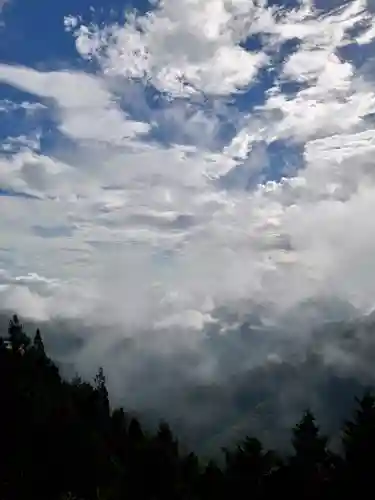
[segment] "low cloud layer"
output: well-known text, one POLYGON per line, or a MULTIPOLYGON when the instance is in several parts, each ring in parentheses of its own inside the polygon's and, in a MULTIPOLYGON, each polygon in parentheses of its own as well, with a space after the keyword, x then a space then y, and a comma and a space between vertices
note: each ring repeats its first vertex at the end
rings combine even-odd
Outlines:
MULTIPOLYGON (((373 158, 375 146, 374 37, 374 3, 359 0, 342 3, 301 0, 292 8, 264 1, 220 0, 169 0, 154 2, 147 14, 129 10, 106 23, 96 23, 97 11, 91 10, 92 20, 67 14, 60 26, 75 42, 80 65, 39 69, 15 64, 0 64, 0 113, 7 124, 1 134, 0 185, 0 300, 4 310, 18 310, 22 316, 42 321, 70 320, 92 328, 74 361, 88 371, 99 363, 108 367, 114 394, 124 393, 123 366, 130 377, 141 377, 142 367, 158 362, 154 376, 163 379, 162 361, 173 359, 173 371, 166 373, 162 389, 171 391, 171 381, 183 379, 207 382, 231 376, 239 369, 247 370, 271 359, 282 359, 311 344, 312 332, 325 321, 351 320, 372 312, 375 302, 375 181, 373 158), (239 327, 247 322, 257 327, 261 341, 245 344, 247 351, 236 352, 239 327), (228 356, 222 357, 209 341, 213 331, 228 356), (132 362, 124 354, 130 341, 132 346, 132 362)), ((322 354, 342 366, 344 357, 327 348, 322 354)))

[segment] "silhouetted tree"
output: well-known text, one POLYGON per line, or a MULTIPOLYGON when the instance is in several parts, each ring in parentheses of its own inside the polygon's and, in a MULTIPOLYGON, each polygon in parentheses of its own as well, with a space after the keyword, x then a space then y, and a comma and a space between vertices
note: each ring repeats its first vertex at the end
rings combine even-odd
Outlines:
POLYGON ((8 333, 11 344, 14 351, 18 351, 21 349, 25 349, 30 345, 30 340, 23 330, 23 326, 20 322, 18 317, 15 313, 9 322, 8 333))
POLYGON ((296 425, 292 431, 292 443, 294 450, 294 455, 290 457, 290 470, 293 480, 294 490, 293 492, 295 496, 301 496, 304 498, 322 498, 325 493, 329 488, 328 484, 332 473, 333 463, 333 456, 329 451, 327 447, 327 437, 320 434, 319 428, 315 422, 315 418, 311 411, 307 410, 304 414, 300 422, 296 425))
POLYGON ((235 451, 225 451, 226 463, 226 470, 227 490, 228 496, 231 492, 236 496, 241 494, 241 491, 252 491, 254 498, 259 498, 264 495, 266 482, 273 469, 277 467, 278 463, 277 455, 272 451, 267 451, 263 449, 263 445, 258 439, 251 437, 246 437, 244 441, 239 445, 235 451))
POLYGON ((98 414, 100 419, 100 423, 103 427, 103 429, 108 427, 109 422, 110 410, 109 398, 108 391, 106 385, 106 380, 103 369, 104 368, 100 367, 95 377, 95 387, 98 397, 98 414))
POLYGON ((44 342, 43 342, 39 328, 38 328, 34 337, 33 344, 33 346, 38 355, 44 358, 45 356, 45 351, 44 342))
POLYGON ((366 392, 361 399, 356 398, 357 408, 355 409, 353 419, 346 422, 343 429, 342 437, 342 441, 345 463, 344 476, 346 488, 351 487, 354 491, 360 483, 363 488, 372 487, 375 471, 375 399, 372 393, 366 392))
POLYGON ((328 447, 326 437, 321 435, 313 414, 308 410, 292 431, 293 454, 283 461, 274 451, 266 450, 258 439, 247 437, 233 450, 225 450, 223 467, 212 461, 203 466, 195 454, 184 452, 168 423, 164 421, 152 432, 143 428, 139 419, 127 413, 121 408, 111 410, 104 372, 100 367, 93 382, 89 383, 77 377, 71 381, 63 380, 57 367, 47 355, 39 328, 36 332, 32 345, 17 316, 13 316, 9 324, 8 333, 12 348, 0 338, 0 427, 2 431, 0 446, 0 500, 28 500, 33 497, 42 500, 122 500, 127 499, 148 500, 229 500, 246 496, 254 500, 263 500, 283 495, 293 499, 326 499, 354 497, 361 490, 372 491, 372 481, 375 469, 375 398, 370 392, 358 401, 353 418, 345 423, 342 436, 342 456, 335 455, 328 447))
MULTIPOLYGON (((226 490, 225 475, 221 469, 214 460, 210 460, 206 467, 204 469, 201 475, 199 482, 199 498, 202 500, 206 499, 211 498, 222 500, 227 497, 226 490)), ((231 498, 235 498, 234 494, 231 498)))
POLYGON ((298 466, 308 469, 322 463, 327 458, 327 438, 320 435, 319 428, 316 424, 314 415, 308 409, 304 414, 300 422, 294 427, 293 431, 292 444, 296 454, 292 458, 292 462, 298 464, 298 466))

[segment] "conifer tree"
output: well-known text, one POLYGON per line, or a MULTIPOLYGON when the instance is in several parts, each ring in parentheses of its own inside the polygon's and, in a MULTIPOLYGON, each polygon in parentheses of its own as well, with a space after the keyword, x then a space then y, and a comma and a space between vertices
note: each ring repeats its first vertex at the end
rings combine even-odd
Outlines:
POLYGON ((320 435, 319 427, 316 425, 314 416, 308 409, 304 414, 300 422, 296 425, 292 431, 292 444, 296 454, 292 457, 292 461, 302 467, 312 467, 320 463, 324 462, 327 456, 327 438, 320 435))
POLYGON ((43 342, 39 328, 38 328, 34 337, 33 344, 33 346, 35 350, 41 357, 45 357, 45 351, 44 342, 43 342))
POLYGON ((354 488, 361 483, 364 489, 372 484, 375 471, 375 396, 371 393, 367 391, 361 399, 356 398, 357 405, 352 420, 347 421, 344 426, 342 436, 342 441, 345 463, 344 467, 345 473, 345 482, 354 488))
POLYGON ((25 349, 30 345, 30 340, 26 334, 24 333, 23 326, 20 322, 18 317, 15 313, 9 323, 8 331, 9 339, 12 345, 13 351, 18 352, 21 348, 25 349))
POLYGON ((329 489, 329 480, 332 474, 334 461, 333 456, 327 448, 327 437, 322 435, 312 412, 308 410, 304 414, 300 422, 296 425, 292 431, 292 443, 294 450, 294 454, 290 459, 290 466, 292 494, 308 499, 313 498, 323 498, 326 493, 329 489))
POLYGON ((109 398, 108 391, 106 385, 106 380, 103 369, 104 368, 100 367, 95 377, 95 388, 97 392, 99 397, 99 401, 103 411, 104 411, 105 416, 109 416, 109 398))

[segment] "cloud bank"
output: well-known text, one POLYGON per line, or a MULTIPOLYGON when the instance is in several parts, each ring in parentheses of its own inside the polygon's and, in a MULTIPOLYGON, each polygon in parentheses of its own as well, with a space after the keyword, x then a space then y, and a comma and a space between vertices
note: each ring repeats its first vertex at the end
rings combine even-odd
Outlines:
MULTIPOLYGON (((2 133, 0 171, 0 299, 4 309, 17 309, 22 316, 40 320, 63 319, 89 324, 95 331, 76 357, 82 366, 108 365, 114 392, 125 389, 116 375, 124 363, 121 347, 129 340, 138 354, 128 370, 135 375, 139 366, 152 365, 152 356, 172 357, 186 376, 211 381, 222 369, 222 359, 207 344, 212 335, 229 339, 242 323, 250 321, 263 333, 244 361, 247 368, 309 341, 311 330, 324 321, 348 319, 370 313, 375 306, 375 178, 373 160, 375 146, 374 23, 375 4, 361 0, 342 3, 301 0, 290 8, 260 0, 166 0, 152 3, 146 14, 131 10, 119 14, 117 22, 96 23, 94 9, 90 20, 68 15, 61 22, 66 35, 74 38, 81 67, 52 69, 0 64, 0 80, 4 94, 0 109, 4 122, 17 123, 17 134, 2 133)), ((169 373, 161 384, 167 390, 174 375, 169 373)))

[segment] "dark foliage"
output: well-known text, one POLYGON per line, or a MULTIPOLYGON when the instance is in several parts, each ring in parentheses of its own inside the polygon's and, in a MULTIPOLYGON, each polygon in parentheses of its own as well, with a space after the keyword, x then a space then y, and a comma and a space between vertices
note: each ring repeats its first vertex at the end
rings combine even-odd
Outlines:
POLYGON ((1 428, 0 465, 0 499, 5 500, 37 499, 42 500, 123 500, 127 499, 148 500, 189 500, 246 498, 263 499, 284 495, 293 498, 319 499, 354 496, 359 487, 370 491, 375 467, 375 399, 369 392, 357 401, 357 407, 351 420, 344 424, 342 432, 342 453, 333 453, 329 448, 328 438, 321 435, 313 414, 307 410, 292 431, 292 454, 283 458, 271 450, 266 450, 258 439, 247 436, 234 450, 224 450, 224 461, 222 467, 214 462, 202 463, 194 453, 185 453, 167 423, 163 421, 154 433, 147 432, 136 417, 128 414, 121 408, 111 410, 103 369, 99 369, 92 384, 77 378, 71 381, 62 380, 57 367, 46 353, 41 333, 38 329, 32 342, 16 315, 9 322, 8 332, 0 340, 0 420, 1 428))

